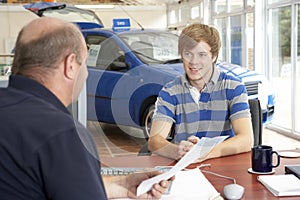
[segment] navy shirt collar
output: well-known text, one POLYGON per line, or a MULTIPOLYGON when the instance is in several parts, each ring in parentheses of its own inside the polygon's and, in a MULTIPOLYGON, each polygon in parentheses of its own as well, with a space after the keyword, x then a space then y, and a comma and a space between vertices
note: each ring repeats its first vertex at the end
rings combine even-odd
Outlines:
POLYGON ((17 75, 11 75, 9 78, 9 82, 8 87, 9 87, 25 92, 43 100, 53 105, 60 110, 61 110, 66 113, 70 113, 69 112, 62 102, 49 90, 44 86, 38 82, 32 79, 23 76, 17 75))

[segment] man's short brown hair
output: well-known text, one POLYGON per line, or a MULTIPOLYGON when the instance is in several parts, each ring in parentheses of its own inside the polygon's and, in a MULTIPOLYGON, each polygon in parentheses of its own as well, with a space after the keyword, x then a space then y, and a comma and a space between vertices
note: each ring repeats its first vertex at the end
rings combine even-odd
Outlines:
POLYGON ((198 43, 202 41, 208 44, 211 48, 212 57, 218 57, 219 51, 221 47, 221 42, 218 30, 216 28, 203 24, 197 23, 195 23, 190 25, 183 29, 179 38, 178 49, 179 54, 182 55, 184 49, 189 50, 196 46, 198 43))

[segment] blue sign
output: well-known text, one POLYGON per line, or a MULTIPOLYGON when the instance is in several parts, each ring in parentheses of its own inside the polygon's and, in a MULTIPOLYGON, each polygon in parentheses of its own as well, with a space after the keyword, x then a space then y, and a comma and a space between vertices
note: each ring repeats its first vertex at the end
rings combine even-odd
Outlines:
POLYGON ((130 28, 130 19, 128 18, 123 18, 121 19, 113 19, 113 30, 118 31, 122 31, 129 30, 130 28))

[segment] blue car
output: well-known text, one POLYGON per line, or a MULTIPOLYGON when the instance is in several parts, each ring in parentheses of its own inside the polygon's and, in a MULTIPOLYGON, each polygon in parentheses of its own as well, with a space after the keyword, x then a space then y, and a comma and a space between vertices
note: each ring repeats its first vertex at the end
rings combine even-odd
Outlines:
MULTIPOLYGON (((128 126, 141 127, 144 129, 145 137, 149 137, 149 129, 151 125, 151 118, 154 111, 154 106, 158 93, 165 84, 180 75, 184 73, 183 65, 178 55, 177 48, 178 36, 169 32, 154 30, 131 30, 127 29, 122 31, 117 29, 92 28, 86 29, 82 28, 82 32, 85 38, 89 51, 89 56, 87 61, 89 73, 87 84, 87 110, 88 120, 94 120, 102 122, 128 126)), ((258 98, 262 101, 263 115, 263 122, 265 123, 270 121, 273 115, 274 109, 274 95, 271 93, 260 92, 260 90, 268 91, 264 87, 265 81, 263 77, 254 71, 251 71, 236 65, 222 62, 218 62, 217 67, 226 72, 240 78, 246 86, 249 98, 258 98)))

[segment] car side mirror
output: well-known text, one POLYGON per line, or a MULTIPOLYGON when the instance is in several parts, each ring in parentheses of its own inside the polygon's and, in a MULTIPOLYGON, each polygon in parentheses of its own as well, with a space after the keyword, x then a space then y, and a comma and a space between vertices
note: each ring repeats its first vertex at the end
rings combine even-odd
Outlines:
POLYGON ((127 63, 118 61, 114 61, 110 66, 111 70, 116 71, 125 71, 129 69, 129 67, 127 63))

